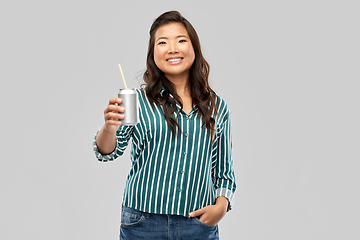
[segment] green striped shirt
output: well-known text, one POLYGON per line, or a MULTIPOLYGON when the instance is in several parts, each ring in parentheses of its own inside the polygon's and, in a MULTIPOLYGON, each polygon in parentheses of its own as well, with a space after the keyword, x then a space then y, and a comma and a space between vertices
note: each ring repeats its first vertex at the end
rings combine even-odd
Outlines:
POLYGON ((139 101, 139 114, 140 122, 134 126, 120 126, 117 132, 117 143, 115 151, 107 155, 102 155, 98 150, 94 141, 94 151, 99 161, 105 162, 112 161, 123 154, 130 141, 131 149, 130 155, 132 166, 128 175, 123 197, 123 205, 132 208, 149 213, 179 215, 188 217, 190 212, 215 203, 216 197, 225 196, 229 201, 229 210, 232 203, 236 187, 232 158, 232 141, 230 117, 230 113, 224 100, 217 96, 218 115, 214 116, 216 124, 215 139, 211 141, 210 130, 205 128, 196 107, 187 115, 178 104, 174 116, 181 110, 179 115, 177 120, 182 130, 183 134, 177 132, 174 138, 166 122, 161 106, 155 105, 154 110, 148 100, 144 89, 137 89, 139 101))

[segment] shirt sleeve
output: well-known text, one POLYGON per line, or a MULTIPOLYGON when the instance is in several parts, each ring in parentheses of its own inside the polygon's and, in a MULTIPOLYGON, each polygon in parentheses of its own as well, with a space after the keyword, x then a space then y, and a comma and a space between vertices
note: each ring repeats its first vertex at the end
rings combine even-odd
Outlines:
POLYGON ((212 173, 215 190, 215 198, 222 196, 226 197, 229 201, 228 211, 230 210, 233 204, 234 194, 236 189, 235 176, 233 167, 232 150, 232 140, 231 125, 230 114, 228 110, 223 119, 222 124, 218 128, 218 134, 216 138, 214 143, 214 147, 212 157, 212 173))
POLYGON ((96 137, 97 133, 96 134, 93 143, 93 149, 98 160, 102 162, 106 162, 115 160, 118 157, 122 155, 125 151, 128 145, 130 139, 133 133, 134 126, 127 126, 121 125, 118 129, 116 133, 116 146, 113 152, 108 154, 104 155, 100 153, 97 147, 96 141, 96 137))

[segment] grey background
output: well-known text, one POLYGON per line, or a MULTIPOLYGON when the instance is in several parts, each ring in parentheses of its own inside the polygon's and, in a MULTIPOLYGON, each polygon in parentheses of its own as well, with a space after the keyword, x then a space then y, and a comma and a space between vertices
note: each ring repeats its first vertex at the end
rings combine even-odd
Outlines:
POLYGON ((129 87, 139 87, 145 64, 149 29, 153 20, 165 11, 177 9, 189 19, 199 34, 205 56, 211 66, 211 83, 215 91, 227 101, 232 113, 234 162, 238 186, 234 207, 220 223, 221 239, 242 239, 247 240, 284 239, 359 239, 360 211, 359 180, 359 78, 359 9, 355 1, 264 1, 82 1, 78 0, 48 1, 35 0, 0 3, 1 45, 1 101, 0 240, 29 239, 41 240, 118 239, 122 193, 130 164, 128 150, 123 158, 111 163, 99 163, 94 157, 91 144, 96 131, 103 126, 103 112, 109 99, 123 86, 118 66, 120 62, 129 87))

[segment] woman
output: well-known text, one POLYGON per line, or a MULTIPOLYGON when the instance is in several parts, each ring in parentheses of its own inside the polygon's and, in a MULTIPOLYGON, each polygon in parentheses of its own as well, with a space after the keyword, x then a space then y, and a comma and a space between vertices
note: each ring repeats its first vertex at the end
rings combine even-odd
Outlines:
POLYGON ((199 39, 195 30, 189 22, 176 11, 163 13, 151 25, 147 61, 147 69, 144 74, 145 88, 137 90, 140 106, 139 110, 140 122, 134 126, 122 126, 121 122, 127 110, 117 105, 123 101, 119 98, 112 98, 104 112, 105 124, 95 137, 94 148, 97 158, 101 161, 110 161, 122 155, 131 140, 131 154, 132 167, 128 176, 123 198, 120 234, 120 239, 218 239, 218 223, 230 208, 236 187, 232 161, 232 149, 230 115, 226 104, 208 85, 209 66, 202 55, 199 39))

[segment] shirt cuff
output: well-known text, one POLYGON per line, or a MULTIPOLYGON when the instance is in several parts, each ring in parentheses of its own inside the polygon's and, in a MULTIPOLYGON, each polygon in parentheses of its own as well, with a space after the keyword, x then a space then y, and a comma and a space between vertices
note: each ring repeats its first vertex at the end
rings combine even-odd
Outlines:
POLYGON ((117 156, 116 151, 116 147, 112 153, 104 155, 99 152, 96 142, 96 137, 97 133, 96 133, 94 138, 93 145, 93 149, 96 157, 99 161, 104 162, 113 161, 117 156))
POLYGON ((230 190, 226 188, 219 188, 215 190, 215 195, 216 199, 221 196, 223 196, 227 198, 229 202, 228 208, 227 211, 230 211, 232 209, 234 197, 234 193, 230 190))

